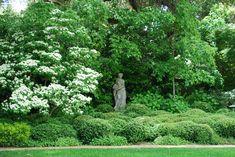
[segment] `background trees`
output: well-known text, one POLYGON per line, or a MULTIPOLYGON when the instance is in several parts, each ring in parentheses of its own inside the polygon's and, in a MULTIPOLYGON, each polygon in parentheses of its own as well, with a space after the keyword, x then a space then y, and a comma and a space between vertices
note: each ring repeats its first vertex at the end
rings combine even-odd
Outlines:
MULTIPOLYGON (((198 90, 209 90, 220 89, 225 79, 225 89, 233 89, 234 65, 233 23, 234 19, 234 8, 229 1, 178 1, 129 1, 75 0, 70 2, 53 4, 40 2, 31 3, 28 9, 20 15, 8 12, 1 15, 0 31, 1 35, 0 59, 1 65, 1 87, 2 91, 0 98, 3 109, 18 112, 36 112, 40 111, 54 113, 61 112, 72 113, 76 112, 93 98, 93 104, 112 103, 112 85, 118 72, 123 72, 126 82, 129 99, 139 94, 149 93, 150 97, 155 92, 166 98, 174 98, 178 95, 186 97, 198 90), (204 12, 205 8, 210 8, 211 12, 204 12), (25 105, 23 98, 29 101, 25 105)), ((172 99, 178 101, 184 98, 172 99)))

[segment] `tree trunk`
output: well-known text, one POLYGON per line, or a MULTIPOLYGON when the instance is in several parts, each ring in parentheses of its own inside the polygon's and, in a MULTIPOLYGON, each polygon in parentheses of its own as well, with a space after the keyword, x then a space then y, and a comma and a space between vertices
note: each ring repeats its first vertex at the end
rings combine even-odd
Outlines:
POLYGON ((176 88, 175 77, 174 75, 172 80, 173 94, 173 98, 175 98, 176 92, 176 88))

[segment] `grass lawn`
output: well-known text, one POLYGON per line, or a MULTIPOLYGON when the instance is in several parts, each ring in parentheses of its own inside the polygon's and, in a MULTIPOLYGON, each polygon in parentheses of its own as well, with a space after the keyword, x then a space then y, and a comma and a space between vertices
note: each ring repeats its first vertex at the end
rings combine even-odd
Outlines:
POLYGON ((26 150, 8 151, 4 151, 0 152, 0 157, 235 157, 235 148, 140 148, 129 148, 127 149, 67 149, 45 150, 26 150))

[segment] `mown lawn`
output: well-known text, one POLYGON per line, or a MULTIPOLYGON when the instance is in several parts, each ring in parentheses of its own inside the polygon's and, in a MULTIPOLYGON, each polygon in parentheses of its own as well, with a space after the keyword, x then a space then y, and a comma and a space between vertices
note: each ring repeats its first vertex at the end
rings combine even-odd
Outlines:
POLYGON ((235 148, 140 148, 142 149, 134 148, 126 149, 67 149, 45 150, 26 150, 10 151, 6 151, 0 152, 0 157, 235 157, 235 148))

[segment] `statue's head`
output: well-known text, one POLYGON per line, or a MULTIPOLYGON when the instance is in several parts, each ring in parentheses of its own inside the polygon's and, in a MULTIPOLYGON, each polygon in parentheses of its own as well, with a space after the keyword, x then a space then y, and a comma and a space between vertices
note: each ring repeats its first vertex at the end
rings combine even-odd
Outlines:
POLYGON ((123 73, 119 73, 118 76, 120 78, 124 77, 123 76, 123 73))

